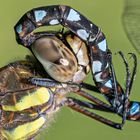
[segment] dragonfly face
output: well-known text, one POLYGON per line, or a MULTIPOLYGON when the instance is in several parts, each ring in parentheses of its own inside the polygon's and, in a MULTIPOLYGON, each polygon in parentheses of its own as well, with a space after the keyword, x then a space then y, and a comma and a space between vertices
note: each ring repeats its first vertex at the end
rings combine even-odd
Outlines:
POLYGON ((31 49, 36 58, 38 59, 43 66, 47 73, 54 79, 60 82, 66 82, 70 81, 78 83, 84 80, 89 71, 89 61, 88 52, 86 46, 86 45, 83 41, 73 34, 72 33, 60 35, 62 38, 57 37, 57 32, 56 35, 50 36, 45 36, 38 39, 31 45, 31 49))

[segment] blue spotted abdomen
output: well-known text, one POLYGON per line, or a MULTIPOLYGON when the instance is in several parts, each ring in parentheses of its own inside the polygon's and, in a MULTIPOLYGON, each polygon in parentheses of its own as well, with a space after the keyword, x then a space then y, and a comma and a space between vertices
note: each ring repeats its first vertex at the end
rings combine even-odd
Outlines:
POLYGON ((127 118, 130 120, 140 120, 140 103, 138 102, 132 102, 134 101, 130 102, 129 107, 128 105, 129 110, 128 108, 127 118))
POLYGON ((108 48, 105 35, 101 32, 98 35, 96 41, 95 39, 95 44, 91 45, 91 50, 92 60, 91 65, 92 63, 92 71, 94 79, 96 85, 100 91, 100 92, 104 94, 106 98, 115 109, 117 112, 121 113, 123 112, 123 108, 122 103, 124 99, 124 92, 123 90, 117 81, 115 81, 116 83, 116 88, 118 96, 118 102, 115 102, 115 90, 113 78, 112 73, 110 68, 111 68, 112 61, 111 54, 108 48))
POLYGON ((108 48, 105 36, 101 31, 100 34, 99 34, 95 43, 95 45, 92 45, 92 53, 91 51, 92 57, 92 71, 94 79, 97 85, 102 93, 111 93, 113 83, 112 81, 112 77, 110 73, 110 64, 111 60, 110 55, 108 52, 108 48))

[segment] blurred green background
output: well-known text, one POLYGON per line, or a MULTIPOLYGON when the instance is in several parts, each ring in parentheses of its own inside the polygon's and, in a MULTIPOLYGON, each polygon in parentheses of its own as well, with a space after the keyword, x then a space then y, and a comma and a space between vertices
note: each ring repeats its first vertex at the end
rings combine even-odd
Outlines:
MULTIPOLYGON (((121 50, 127 55, 128 52, 133 52, 137 54, 138 58, 140 60, 139 54, 135 51, 126 36, 122 24, 121 19, 122 11, 123 13, 124 4, 123 0, 89 0, 38 0, 1 0, 0 5, 0 65, 1 67, 13 61, 23 59, 26 54, 29 54, 29 51, 25 48, 18 45, 15 40, 15 36, 13 28, 16 23, 23 14, 27 11, 31 9, 36 7, 57 4, 62 4, 69 5, 79 11, 101 28, 106 35, 108 43, 108 45, 111 50, 113 54, 113 61, 115 66, 115 70, 117 74, 118 81, 124 86, 125 78, 125 69, 123 65, 122 61, 118 55, 114 55, 115 51, 121 50)), ((65 107, 57 114, 51 126, 49 126, 49 129, 41 133, 37 140, 83 140, 88 139, 100 140, 104 139, 105 140, 124 140, 139 139, 140 131, 140 122, 133 122, 127 121, 123 131, 116 130, 100 123, 73 111, 65 107)), ((139 86, 140 72, 139 74, 140 67, 138 66, 138 70, 136 79, 133 88, 131 99, 134 100, 140 101, 140 97, 139 92, 140 88, 139 86)), ((107 117, 114 119, 114 115, 107 115, 107 117)), ((91 77, 88 77, 88 82, 92 83, 91 77)), ((102 115, 106 115, 103 112, 102 115)), ((115 120, 119 120, 116 117, 115 120)), ((140 64, 138 60, 138 65, 140 64)))

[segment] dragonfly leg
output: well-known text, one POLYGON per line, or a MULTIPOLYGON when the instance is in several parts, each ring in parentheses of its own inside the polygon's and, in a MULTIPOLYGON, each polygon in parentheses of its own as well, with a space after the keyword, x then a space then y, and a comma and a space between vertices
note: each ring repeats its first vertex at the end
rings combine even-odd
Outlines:
POLYGON ((65 100, 65 105, 66 105, 72 109, 76 111, 89 117, 96 120, 109 126, 117 129, 121 129, 121 125, 118 123, 116 123, 99 115, 95 113, 88 110, 81 106, 81 103, 76 100, 72 98, 68 97, 66 101, 65 100))

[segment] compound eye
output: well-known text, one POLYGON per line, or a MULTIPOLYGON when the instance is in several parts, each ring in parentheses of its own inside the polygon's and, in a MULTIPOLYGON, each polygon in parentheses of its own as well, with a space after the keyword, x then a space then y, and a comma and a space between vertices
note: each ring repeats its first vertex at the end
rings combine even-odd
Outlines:
POLYGON ((66 82, 72 80, 72 79, 74 75, 77 70, 77 61, 73 53, 63 44, 61 40, 60 40, 55 37, 44 37, 35 41, 35 42, 31 47, 32 50, 34 54, 43 66, 48 74, 54 79, 61 82, 66 82))

